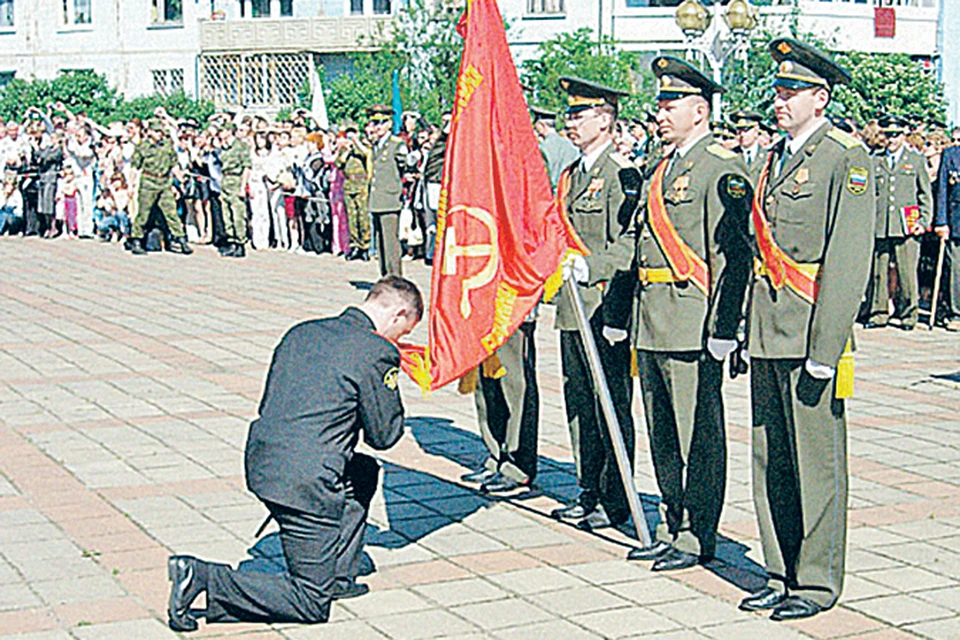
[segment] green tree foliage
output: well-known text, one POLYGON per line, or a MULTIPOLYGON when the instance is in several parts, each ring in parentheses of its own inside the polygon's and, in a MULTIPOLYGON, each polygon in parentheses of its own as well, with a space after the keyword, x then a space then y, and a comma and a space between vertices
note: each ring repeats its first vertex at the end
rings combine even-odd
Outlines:
POLYGON ((150 117, 156 107, 163 106, 173 117, 192 117, 203 121, 215 110, 210 102, 192 100, 181 91, 168 96, 150 95, 138 97, 128 100, 111 87, 104 76, 90 71, 69 71, 61 74, 52 80, 40 79, 14 79, 0 91, 0 115, 5 119, 21 119, 28 107, 33 106, 43 109, 49 104, 61 102, 74 113, 82 113, 99 123, 128 119, 135 116, 142 118, 150 117))
POLYGON ((462 40, 456 30, 461 12, 439 3, 422 0, 411 0, 398 13, 390 28, 367 44, 378 47, 375 51, 355 54, 350 58, 352 71, 329 78, 323 81, 328 113, 332 123, 346 119, 362 120, 366 106, 375 103, 390 104, 392 95, 391 80, 393 71, 398 69, 402 100, 405 109, 417 109, 431 122, 438 122, 444 112, 451 109, 462 51, 462 40))
MULTIPOLYGON (((888 54, 833 51, 834 59, 852 74, 851 85, 837 87, 827 113, 855 118, 862 123, 884 112, 900 115, 916 115, 931 119, 943 120, 945 113, 945 102, 942 84, 938 82, 932 72, 924 70, 906 54, 888 54)), ((724 70, 724 85, 727 90, 724 100, 727 112, 737 108, 751 109, 763 114, 772 114, 773 95, 772 86, 776 67, 768 48, 769 40, 782 35, 790 35, 828 52, 836 48, 832 40, 819 38, 813 34, 799 32, 795 19, 788 22, 787 28, 779 34, 761 27, 752 38, 744 55, 727 60, 724 70)))
POLYGON ((622 104, 621 113, 626 116, 636 115, 640 112, 644 103, 652 100, 654 83, 652 74, 647 70, 642 70, 638 53, 618 49, 614 40, 604 37, 598 41, 590 28, 583 28, 570 33, 561 33, 551 39, 540 44, 534 56, 521 63, 521 82, 533 92, 529 97, 530 103, 562 112, 566 98, 559 88, 558 81, 561 76, 575 76, 598 82, 629 93, 633 96, 622 104))

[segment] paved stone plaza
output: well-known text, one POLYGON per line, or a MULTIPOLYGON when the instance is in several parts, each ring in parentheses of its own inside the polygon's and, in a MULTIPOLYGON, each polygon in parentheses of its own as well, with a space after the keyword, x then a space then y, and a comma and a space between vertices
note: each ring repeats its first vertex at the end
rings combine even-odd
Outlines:
MULTIPOLYGON (((190 257, 167 254, 133 258, 116 245, 0 237, 0 627, 1 638, 106 640, 176 638, 166 627, 166 556, 175 551, 233 564, 245 558, 266 511, 244 488, 242 452, 248 423, 254 418, 272 349, 287 328, 302 319, 332 314, 361 299, 375 275, 374 263, 349 263, 333 258, 258 251, 243 261, 222 259, 206 246, 190 257)), ((424 400, 408 379, 403 381, 409 432, 396 448, 383 454, 385 487, 372 506, 367 549, 376 565, 367 597, 336 603, 328 625, 202 625, 198 636, 306 639, 428 638, 616 638, 642 636, 666 639, 901 638, 960 639, 960 337, 938 330, 858 332, 857 397, 849 403, 851 492, 847 587, 838 608, 810 620, 786 625, 736 610, 737 601, 758 584, 760 557, 750 489, 748 388, 743 378, 726 385, 729 450, 729 480, 718 562, 669 575, 652 574, 647 563, 625 562, 627 537, 618 532, 593 537, 543 516, 576 490, 559 386, 558 340, 548 309, 538 329, 541 394, 541 496, 508 503, 490 500, 459 485, 458 477, 483 457, 472 399, 447 388, 424 400)), ((651 518, 655 516, 655 490, 645 435, 638 437, 637 483, 651 518)), ((405 263, 411 277, 426 286, 430 273, 421 264, 405 263)), ((413 338, 425 341, 425 322, 413 338)))

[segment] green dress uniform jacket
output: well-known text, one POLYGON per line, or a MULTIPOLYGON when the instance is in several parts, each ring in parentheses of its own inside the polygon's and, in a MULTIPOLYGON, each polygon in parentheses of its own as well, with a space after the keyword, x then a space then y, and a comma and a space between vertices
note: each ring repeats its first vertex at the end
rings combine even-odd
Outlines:
MULTIPOLYGON (((610 144, 599 156, 589 171, 585 171, 580 160, 569 167, 569 189, 560 195, 570 222, 591 254, 585 258, 589 268, 589 285, 578 285, 614 406, 629 459, 633 460, 634 432, 632 414, 633 382, 630 374, 631 352, 629 341, 623 340, 612 345, 601 336, 604 324, 628 330, 635 278, 631 268, 634 251, 633 218, 632 209, 624 222, 620 213, 627 198, 621 183, 624 172, 630 172, 636 184, 640 179, 638 170, 610 144), (611 319, 610 308, 615 309, 616 319, 611 319)), ((573 307, 567 291, 562 291, 557 303, 556 327, 561 330, 561 358, 566 414, 581 492, 579 503, 589 510, 601 504, 613 523, 624 522, 628 516, 628 507, 604 419, 600 412, 581 336, 577 330, 573 307)), ((561 188, 567 180, 561 176, 561 188)))
MULTIPOLYGON (((734 339, 742 315, 741 307, 749 276, 750 248, 746 243, 751 190, 745 165, 737 155, 715 143, 707 136, 698 142, 668 170, 664 180, 664 199, 669 218, 685 243, 707 262, 711 281, 709 297, 690 282, 645 285, 640 296, 637 347, 644 350, 674 352, 703 350, 708 337, 734 339)), ((669 263, 646 225, 640 237, 638 263, 641 268, 667 268, 669 263)))
POLYGON ((751 250, 748 239, 748 215, 752 191, 743 158, 704 137, 679 158, 669 159, 662 186, 666 214, 684 243, 706 262, 709 274, 708 294, 690 282, 661 282, 673 278, 666 255, 651 230, 648 210, 638 246, 641 288, 639 296, 637 344, 641 386, 654 466, 661 495, 661 523, 657 529, 657 539, 681 551, 707 559, 715 555, 717 531, 724 499, 726 471, 725 422, 721 389, 724 365, 706 350, 707 338, 734 339, 742 316, 743 300, 751 270, 751 250), (669 276, 645 282, 648 268, 669 276))
POLYGON ((843 586, 846 541, 847 473, 845 401, 835 398, 834 380, 813 377, 806 368, 805 359, 836 368, 848 341, 869 273, 875 215, 873 162, 859 141, 824 122, 798 151, 784 160, 786 140, 773 147, 770 178, 760 195, 775 243, 796 262, 819 265, 818 292, 812 305, 787 287, 776 291, 765 274, 754 279, 750 311, 753 492, 768 579, 768 587, 807 599, 826 609, 836 604, 843 586))
POLYGON ((911 235, 910 230, 904 227, 902 211, 903 207, 917 205, 920 209, 919 223, 925 228, 930 226, 933 214, 931 181, 926 170, 926 159, 917 152, 904 148, 897 163, 891 168, 886 154, 876 155, 876 215, 875 238, 903 238, 911 235))
POLYGON ((157 143, 145 138, 135 149, 131 159, 131 165, 141 171, 139 185, 137 214, 132 223, 131 238, 142 239, 153 207, 158 206, 170 233, 175 238, 181 238, 185 235, 182 223, 176 213, 176 204, 173 194, 173 181, 172 170, 178 163, 177 155, 172 143, 168 138, 157 143))
POLYGON ((377 142, 372 151, 372 174, 370 184, 369 206, 371 213, 378 213, 397 212, 401 209, 402 175, 409 151, 403 139, 395 136, 391 136, 377 142))
MULTIPOLYGON (((607 286, 617 273, 629 271, 634 252, 634 238, 632 233, 624 233, 624 226, 618 218, 625 197, 620 181, 620 172, 626 170, 636 171, 636 167, 620 154, 612 144, 601 154, 588 173, 583 171, 578 160, 567 169, 570 174, 570 188, 563 198, 569 220, 590 253, 585 259, 589 268, 590 286, 579 286, 588 318, 600 307, 603 296, 601 288, 607 286)), ((573 309, 565 295, 557 298, 556 329, 573 331, 577 329, 573 309)))

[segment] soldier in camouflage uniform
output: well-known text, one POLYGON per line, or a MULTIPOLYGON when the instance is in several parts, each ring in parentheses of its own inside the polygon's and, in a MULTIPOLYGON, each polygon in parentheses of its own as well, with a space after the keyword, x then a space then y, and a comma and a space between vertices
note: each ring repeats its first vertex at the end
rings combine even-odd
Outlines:
POLYGON ((171 237, 169 249, 188 255, 193 251, 188 245, 182 223, 178 216, 173 191, 173 178, 182 179, 176 152, 170 140, 165 137, 163 124, 158 120, 151 120, 148 126, 146 138, 135 148, 131 161, 132 166, 140 171, 140 178, 138 196, 138 212, 132 223, 130 248, 133 255, 142 255, 146 253, 143 240, 147 222, 154 206, 159 208, 171 237))
POLYGON ((777 65, 774 106, 784 138, 775 145, 757 184, 752 220, 758 254, 749 310, 750 326, 753 492, 768 580, 765 588, 740 602, 741 610, 772 610, 772 620, 791 620, 813 616, 837 603, 844 581, 848 496, 845 401, 852 385, 850 345, 854 322, 869 276, 875 219, 874 163, 858 139, 834 127, 824 115, 835 85, 850 82, 851 75, 814 47, 789 39, 776 39, 769 46, 777 65))
POLYGON ((371 163, 370 149, 362 142, 356 123, 346 123, 344 129, 344 137, 338 139, 338 153, 335 165, 346 175, 343 187, 350 237, 350 250, 346 257, 347 260, 369 260, 370 234, 370 215, 368 209, 368 197, 370 185, 371 163))
POLYGON ((244 258, 247 238, 247 223, 246 194, 252 163, 251 151, 246 143, 235 136, 236 126, 229 122, 224 124, 220 131, 221 146, 219 156, 222 168, 222 184, 221 203, 226 241, 220 248, 221 256, 244 258))

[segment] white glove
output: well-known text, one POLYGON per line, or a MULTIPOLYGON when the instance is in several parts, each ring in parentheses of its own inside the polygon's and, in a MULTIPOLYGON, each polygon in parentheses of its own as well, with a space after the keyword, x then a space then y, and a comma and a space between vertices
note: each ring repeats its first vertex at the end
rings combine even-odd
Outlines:
POLYGON ((713 358, 718 361, 723 361, 725 357, 731 353, 737 348, 738 344, 735 339, 728 339, 708 338, 707 343, 707 350, 713 358))
POLYGON ((581 284, 587 284, 589 281, 589 267, 583 256, 574 254, 567 258, 563 266, 563 274, 564 280, 568 280, 572 277, 577 282, 581 284))
POLYGON ((602 335, 611 346, 624 340, 627 339, 628 335, 627 331, 623 329, 620 329, 608 326, 604 326, 602 330, 602 335))
POLYGON ((806 359, 804 367, 808 374, 812 377, 819 380, 827 380, 833 378, 835 372, 835 368, 824 364, 819 363, 809 358, 806 359))

